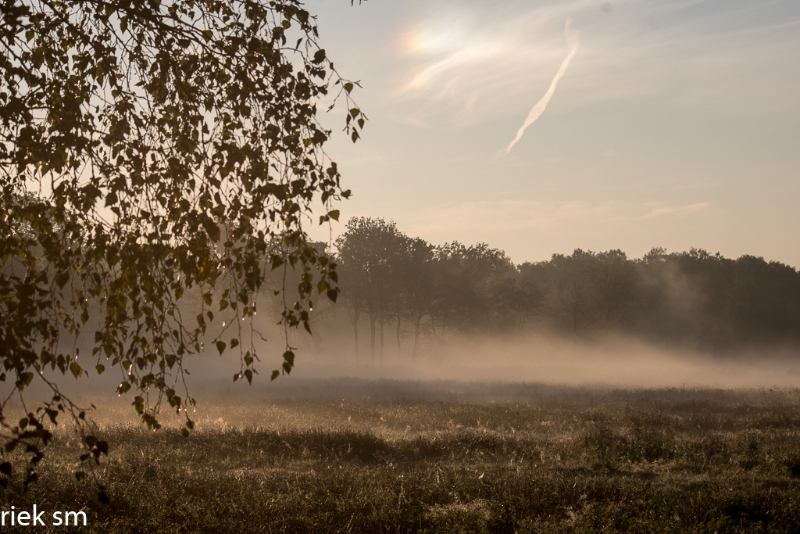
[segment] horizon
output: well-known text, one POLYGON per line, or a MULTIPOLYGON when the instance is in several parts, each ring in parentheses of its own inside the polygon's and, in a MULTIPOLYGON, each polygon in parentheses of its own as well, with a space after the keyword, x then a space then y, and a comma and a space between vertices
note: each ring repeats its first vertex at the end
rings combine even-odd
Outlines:
MULTIPOLYGON (((619 248, 610 248, 606 250, 593 250, 579 247, 567 252, 554 252, 549 256, 537 260, 525 259, 519 261, 509 256, 505 250, 492 246, 492 243, 480 242, 467 243, 454 240, 437 243, 427 243, 434 247, 438 247, 457 242, 467 246, 471 246, 484 244, 503 253, 513 265, 518 267, 527 263, 549 262, 555 254, 569 255, 578 250, 585 252, 598 253, 616 250, 621 250, 629 260, 640 260, 652 252, 658 250, 666 256, 674 254, 689 254, 693 252, 706 253, 712 256, 719 256, 726 260, 736 261, 744 257, 752 257, 763 260, 767 263, 780 263, 796 270, 800 270, 799 266, 766 257, 745 253, 735 257, 726 256, 719 251, 713 251, 698 247, 690 247, 684 250, 671 250, 655 245, 651 247, 644 253, 638 256, 632 255, 619 248)), ((314 242, 325 245, 327 250, 336 251, 336 241, 319 240, 314 242)), ((387 220, 388 224, 396 224, 395 220, 387 220)), ((386 220, 380 216, 372 218, 378 220, 386 220)), ((399 232, 404 233, 403 229, 398 227, 399 232)), ((420 236, 409 235, 410 238, 415 238, 420 236)), ((344 230, 345 221, 341 221, 344 230)), ((343 235, 343 231, 337 235, 343 235)))

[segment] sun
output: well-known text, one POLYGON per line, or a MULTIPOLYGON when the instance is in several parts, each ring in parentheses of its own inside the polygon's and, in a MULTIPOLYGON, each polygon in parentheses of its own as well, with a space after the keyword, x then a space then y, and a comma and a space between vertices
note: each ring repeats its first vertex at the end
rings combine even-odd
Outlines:
POLYGON ((398 50, 401 55, 412 55, 435 54, 454 50, 464 45, 464 33, 459 25, 452 21, 438 20, 424 20, 403 29, 399 33, 397 39, 398 50))

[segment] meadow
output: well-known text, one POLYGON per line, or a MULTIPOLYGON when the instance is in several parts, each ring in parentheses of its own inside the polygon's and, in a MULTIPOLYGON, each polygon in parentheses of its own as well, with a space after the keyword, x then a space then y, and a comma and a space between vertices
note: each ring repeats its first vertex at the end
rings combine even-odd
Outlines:
MULTIPOLYGON (((132 420, 127 403, 106 403, 98 417, 101 434, 112 446, 110 454, 86 481, 78 482, 74 476, 79 440, 70 430, 61 429, 40 470, 40 480, 25 492, 0 491, 0 508, 63 510, 84 510, 88 520, 80 532, 509 532, 615 532, 800 533, 800 392, 796 389, 628 389, 480 383, 307 380, 299 382, 293 390, 254 390, 246 395, 208 395, 196 412, 197 429, 188 439, 180 436, 177 420, 154 433, 132 420), (107 507, 96 502, 93 477, 107 486, 111 502, 107 507)), ((50 525, 17 531, 62 532, 71 530, 50 525)))

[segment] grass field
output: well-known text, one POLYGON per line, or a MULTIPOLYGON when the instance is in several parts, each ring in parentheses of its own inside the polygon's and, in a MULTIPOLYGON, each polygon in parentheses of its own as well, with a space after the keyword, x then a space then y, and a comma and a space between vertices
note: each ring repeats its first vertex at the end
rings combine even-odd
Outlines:
MULTIPOLYGON (((112 504, 107 509, 93 503, 94 485, 73 478, 78 438, 63 429, 42 466, 39 482, 25 493, 0 492, 0 508, 86 510, 88 523, 80 532, 706 532, 800 532, 800 392, 796 390, 620 390, 526 385, 366 382, 343 384, 308 381, 283 397, 228 396, 197 408, 198 429, 186 440, 173 427, 150 433, 111 406, 100 421, 102 436, 112 444, 111 455, 94 474, 107 485, 112 504)), ((65 528, 50 526, 18 531, 63 532, 65 528)))

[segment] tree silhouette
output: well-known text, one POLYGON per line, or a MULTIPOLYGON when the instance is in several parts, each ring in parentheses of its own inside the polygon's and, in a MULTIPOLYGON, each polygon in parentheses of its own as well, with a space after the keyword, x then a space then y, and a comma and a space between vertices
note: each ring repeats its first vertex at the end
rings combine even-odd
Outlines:
POLYGON ((554 253, 547 267, 550 275, 555 304, 553 312, 566 318, 570 329, 574 333, 591 328, 607 328, 615 326, 626 319, 635 302, 637 294, 637 280, 635 268, 622 251, 616 250, 598 253, 577 249, 569 256, 554 253))
MULTIPOLYGON (((434 247, 420 238, 406 239, 404 254, 397 269, 398 275, 398 282, 401 294, 402 314, 412 323, 414 340, 412 350, 412 358, 416 356, 419 350, 420 337, 425 324, 431 320, 436 303, 433 275, 434 247)), ((398 348, 399 350, 400 320, 398 316, 398 348)))
POLYGON ((509 286, 513 286, 516 268, 501 250, 490 248, 486 243, 470 246, 455 242, 436 247, 434 275, 435 292, 437 299, 434 316, 439 321, 440 329, 452 329, 458 331, 467 331, 501 326, 506 323, 504 317, 508 306, 509 286))
POLYGON ((339 242, 342 284, 358 345, 358 319, 362 313, 370 316, 371 346, 375 352, 376 338, 386 324, 393 323, 397 330, 398 354, 402 335, 413 334, 414 342, 410 354, 415 357, 426 337, 448 338, 451 334, 521 331, 535 330, 558 335, 620 331, 662 343, 694 345, 704 350, 718 352, 736 348, 772 346, 793 347, 800 343, 800 273, 790 266, 747 255, 734 260, 702 250, 668 254, 665 249, 655 248, 640 259, 630 259, 620 249, 598 252, 577 249, 570 255, 554 254, 549 261, 514 265, 502 251, 483 244, 468 246, 455 242, 434 247, 420 238, 410 238, 382 219, 352 219, 339 242))
POLYGON ((398 317, 398 310, 402 310, 400 298, 399 269, 402 264, 408 239, 405 235, 398 231, 394 222, 387 222, 380 218, 376 219, 361 217, 350 219, 346 225, 346 231, 336 240, 337 258, 340 264, 343 291, 351 309, 356 344, 358 348, 358 313, 366 313, 370 321, 370 354, 374 361, 376 354, 383 355, 384 345, 384 327, 390 321, 398 317), (379 351, 376 351, 376 337, 379 337, 379 351))

